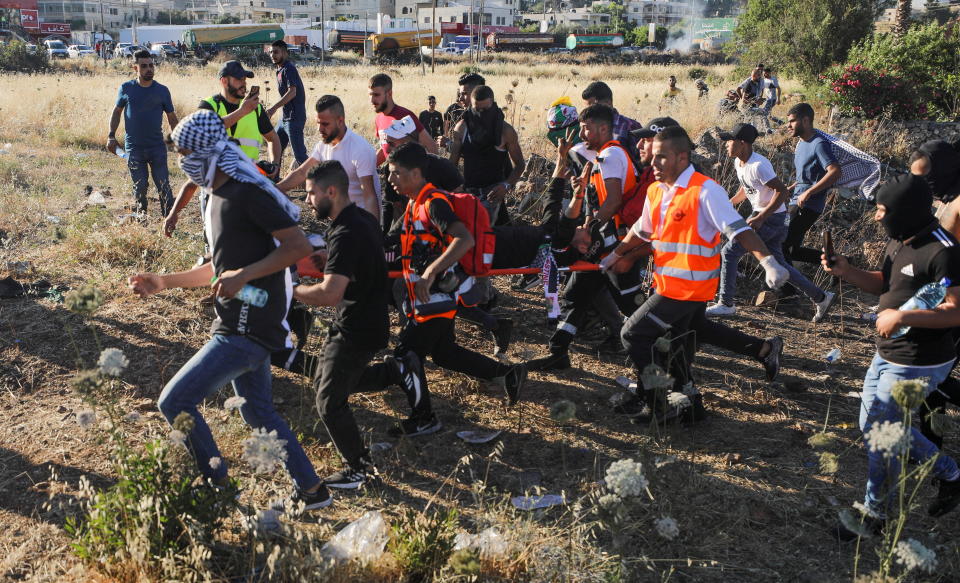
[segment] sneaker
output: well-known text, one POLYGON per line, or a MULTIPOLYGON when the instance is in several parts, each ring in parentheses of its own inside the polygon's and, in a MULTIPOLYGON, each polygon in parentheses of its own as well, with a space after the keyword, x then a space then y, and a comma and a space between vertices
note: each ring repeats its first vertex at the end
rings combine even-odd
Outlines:
POLYGON ((414 409, 419 404, 427 386, 427 380, 419 357, 414 351, 408 351, 403 357, 397 358, 391 355, 384 356, 384 362, 390 364, 395 367, 397 383, 402 390, 409 395, 412 395, 412 401, 414 409))
POLYGON ((771 348, 770 352, 764 357, 760 359, 766 374, 766 379, 769 383, 775 381, 779 374, 780 368, 780 361, 782 357, 783 349, 783 340, 780 336, 775 336, 764 340, 769 343, 771 348))
POLYGON ((557 353, 552 353, 548 356, 532 360, 526 363, 526 370, 531 371, 564 370, 570 368, 571 365, 568 353, 564 351, 557 353))
POLYGON ((690 406, 686 407, 682 410, 680 418, 682 423, 695 423, 704 419, 708 414, 703 404, 703 399, 702 394, 698 393, 690 396, 690 406))
POLYGON ((388 430, 388 434, 393 437, 399 437, 404 436, 411 437, 432 434, 437 432, 443 428, 442 424, 434 413, 430 413, 429 417, 423 418, 417 418, 413 417, 403 420, 388 430))
POLYGON ((631 396, 613 408, 614 412, 639 422, 648 422, 652 415, 649 405, 642 399, 632 394, 631 396))
POLYGON ((284 499, 276 500, 270 503, 270 509, 279 512, 290 512, 301 508, 306 511, 324 508, 331 505, 333 500, 326 486, 321 484, 316 492, 311 493, 295 488, 289 497, 284 499))
POLYGON ((511 289, 519 291, 530 291, 540 284, 540 273, 534 273, 532 274, 522 274, 518 276, 511 285, 511 289))
POLYGON ((501 354, 505 354, 508 350, 512 335, 514 323, 512 319, 508 318, 499 318, 497 320, 498 328, 493 331, 493 335, 495 343, 494 356, 501 354))
POLYGON ((512 406, 520 400, 521 389, 527 377, 527 369, 525 364, 521 363, 511 367, 505 376, 505 389, 508 402, 508 406, 512 406))
POLYGON ((376 470, 373 466, 364 464, 361 468, 354 468, 348 465, 341 470, 330 475, 324 478, 325 487, 339 489, 358 489, 368 481, 376 476, 376 470))
POLYGON ((836 294, 829 291, 824 291, 824 299, 819 302, 815 302, 815 314, 812 320, 813 323, 819 323, 825 318, 836 299, 836 294))
POLYGON ((930 516, 937 517, 944 515, 960 505, 960 478, 952 481, 940 480, 938 493, 934 501, 928 508, 928 513, 930 516))
POLYGON ((720 303, 716 303, 707 307, 706 312, 706 316, 718 317, 736 315, 736 306, 730 306, 720 303))

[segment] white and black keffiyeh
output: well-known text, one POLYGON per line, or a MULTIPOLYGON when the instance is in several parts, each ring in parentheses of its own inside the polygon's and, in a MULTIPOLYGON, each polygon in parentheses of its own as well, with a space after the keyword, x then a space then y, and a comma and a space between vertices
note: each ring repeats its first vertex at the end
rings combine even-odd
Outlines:
POLYGON ((865 199, 872 200, 874 191, 879 185, 881 177, 881 165, 878 159, 837 137, 820 130, 815 130, 818 135, 830 144, 831 150, 841 169, 841 177, 836 186, 854 189, 858 188, 865 199))
POLYGON ((200 110, 184 117, 170 135, 177 148, 191 150, 190 154, 180 157, 179 167, 199 186, 209 188, 213 183, 217 168, 239 182, 253 184, 272 195, 293 220, 299 221, 299 208, 266 177, 259 170, 254 163, 229 137, 221 119, 214 111, 200 110))

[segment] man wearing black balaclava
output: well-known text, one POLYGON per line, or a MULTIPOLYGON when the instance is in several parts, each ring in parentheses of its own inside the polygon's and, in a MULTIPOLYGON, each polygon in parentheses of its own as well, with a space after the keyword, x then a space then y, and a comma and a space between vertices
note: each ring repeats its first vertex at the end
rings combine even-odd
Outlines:
POLYGON ((490 213, 491 221, 501 224, 507 220, 498 220, 501 204, 523 174, 525 166, 523 155, 515 129, 505 121, 503 112, 495 102, 493 90, 489 86, 481 85, 474 88, 462 119, 456 125, 448 147, 451 162, 457 163, 463 158, 464 185, 467 192, 477 195, 490 213))
MULTIPOLYGON (((826 271, 880 297, 876 326, 878 334, 877 350, 864 379, 859 423, 868 449, 868 478, 864 503, 864 525, 877 534, 885 527, 888 511, 895 501, 900 465, 899 452, 890 447, 891 441, 902 442, 898 435, 907 427, 910 459, 922 463, 932 460, 934 474, 940 481, 939 492, 927 512, 932 516, 940 516, 960 505, 960 470, 953 459, 943 454, 919 429, 919 420, 926 412, 921 409, 922 396, 903 398, 901 380, 922 383, 924 396, 931 394, 948 375, 957 356, 950 329, 960 325, 960 287, 950 282, 960 282, 960 243, 938 224, 931 210, 933 198, 924 178, 908 174, 887 182, 876 194, 877 208, 875 217, 890 238, 880 271, 867 271, 854 267, 841 255, 823 256, 823 265, 826 271), (940 304, 928 309, 899 310, 901 306, 924 286, 933 282, 947 286, 946 296, 940 304)), ((837 533, 843 539, 855 538, 857 534, 839 525, 837 533)))

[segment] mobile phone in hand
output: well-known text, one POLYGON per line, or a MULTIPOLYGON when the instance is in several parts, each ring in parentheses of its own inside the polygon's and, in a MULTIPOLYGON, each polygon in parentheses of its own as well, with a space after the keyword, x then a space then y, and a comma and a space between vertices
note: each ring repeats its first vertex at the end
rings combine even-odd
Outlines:
POLYGON ((833 267, 835 262, 834 260, 835 250, 833 244, 831 231, 828 229, 823 230, 823 251, 826 258, 826 263, 827 267, 833 267))
POLYGON ((249 90, 248 93, 247 97, 251 99, 257 97, 259 92, 259 86, 255 85, 252 85, 249 90))

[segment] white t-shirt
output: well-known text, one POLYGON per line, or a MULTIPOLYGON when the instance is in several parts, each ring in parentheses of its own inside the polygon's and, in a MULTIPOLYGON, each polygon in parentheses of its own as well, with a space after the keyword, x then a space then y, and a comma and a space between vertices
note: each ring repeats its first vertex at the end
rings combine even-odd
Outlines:
MULTIPOLYGON (((729 239, 750 228, 732 205, 726 192, 718 183, 708 179, 701 188, 699 197, 700 209, 698 220, 698 233, 702 239, 710 241, 721 231, 729 239)), ((666 212, 672 199, 679 188, 686 188, 695 170, 691 164, 678 178, 672 188, 660 183, 656 184, 664 190, 661 200, 659 225, 664 226, 666 212)), ((642 216, 634 224, 632 229, 637 236, 649 242, 654 234, 652 224, 650 197, 645 200, 642 216)))
POLYGON ((622 148, 613 146, 608 148, 597 155, 597 160, 601 176, 604 180, 613 179, 619 179, 621 182, 621 189, 626 183, 628 164, 627 156, 622 148))
POLYGON ((363 199, 360 178, 369 176, 373 176, 374 190, 379 203, 381 193, 376 162, 376 151, 364 138, 347 128, 341 140, 336 144, 327 144, 322 139, 318 141, 311 154, 311 158, 318 161, 338 160, 344 168, 349 178, 348 195, 352 202, 371 213, 378 214, 378 209, 366 209, 363 203, 363 199))
POLYGON ((767 79, 765 77, 764 90, 767 99, 777 99, 777 91, 779 88, 779 83, 776 77, 772 77, 767 79))
MULTIPOLYGON (((758 153, 754 152, 745 164, 739 159, 735 159, 735 168, 738 178, 755 213, 763 211, 777 195, 776 191, 766 184, 777 177, 776 173, 768 159, 758 153)), ((778 213, 787 211, 785 205, 781 203, 780 207, 773 212, 778 213)))

